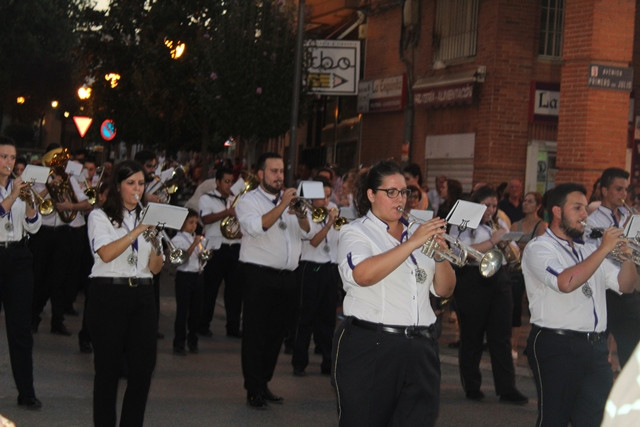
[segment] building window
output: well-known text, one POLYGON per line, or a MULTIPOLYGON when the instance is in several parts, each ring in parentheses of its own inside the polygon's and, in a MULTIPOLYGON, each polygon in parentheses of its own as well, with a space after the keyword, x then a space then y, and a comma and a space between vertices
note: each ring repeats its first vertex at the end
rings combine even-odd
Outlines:
POLYGON ((435 25, 433 38, 434 48, 434 61, 444 61, 475 56, 476 55, 478 16, 478 0, 441 0, 437 2, 435 25))
POLYGON ((554 58, 560 58, 562 55, 563 33, 563 24, 564 0, 542 0, 540 34, 539 55, 554 58))

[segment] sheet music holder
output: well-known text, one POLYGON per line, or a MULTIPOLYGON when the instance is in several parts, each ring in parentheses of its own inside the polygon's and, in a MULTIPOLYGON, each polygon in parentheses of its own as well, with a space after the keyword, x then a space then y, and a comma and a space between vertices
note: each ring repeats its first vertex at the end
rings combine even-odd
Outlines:
POLYGON ((635 214, 637 215, 633 215, 627 224, 624 231, 624 236, 628 238, 636 238, 640 232, 640 215, 635 214))
POLYGON ((163 228, 170 228, 180 230, 187 216, 188 212, 187 208, 172 205, 150 202, 145 209, 145 211, 141 221, 144 224, 152 226, 160 226, 163 228))
POLYGON ((484 213, 486 209, 485 205, 458 199, 446 219, 448 224, 459 226, 462 229, 476 229, 479 225, 484 213))
POLYGON ((239 177, 237 181, 230 187, 230 192, 235 196, 237 196, 243 189, 245 185, 245 180, 241 177, 239 177))
POLYGON ((65 170, 66 173, 77 177, 81 175, 82 173, 83 167, 82 163, 75 161, 68 161, 65 170))
POLYGON ((323 183, 319 181, 301 181, 297 189, 296 194, 300 197, 306 199, 325 199, 323 183))
POLYGON ((22 182, 31 183, 39 183, 43 184, 47 182, 48 176, 49 176, 50 168, 36 165, 27 165, 24 170, 21 176, 22 182))
POLYGON ((348 207, 340 207, 339 212, 339 216, 346 218, 349 221, 355 220, 358 216, 355 207, 351 206, 346 206, 348 207))

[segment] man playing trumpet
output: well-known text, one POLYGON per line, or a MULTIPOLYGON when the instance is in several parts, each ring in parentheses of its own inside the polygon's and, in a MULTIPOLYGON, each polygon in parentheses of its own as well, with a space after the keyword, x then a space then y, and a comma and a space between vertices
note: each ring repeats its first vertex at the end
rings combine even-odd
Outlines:
MULTIPOLYGON (((36 398, 33 383, 33 369, 32 356, 33 340, 30 329, 31 319, 31 307, 34 283, 32 268, 32 255, 26 244, 27 233, 36 233, 41 225, 41 217, 35 209, 32 203, 25 203, 21 198, 21 192, 27 189, 28 185, 19 178, 12 179, 11 174, 16 158, 16 149, 13 140, 0 136, 0 271, 0 306, 4 309, 11 366, 18 393, 18 405, 31 409, 39 409, 42 403, 36 398)), ((3 383, 8 386, 6 378, 3 383)))
MULTIPOLYGON (((636 292, 621 295, 608 289, 606 293, 607 311, 607 323, 610 331, 617 345, 617 351, 621 369, 625 365, 635 347, 640 340, 640 294, 636 292)), ((609 168, 604 170, 600 179, 601 187, 601 205, 593 212, 589 216, 587 221, 590 227, 606 229, 610 227, 624 228, 632 213, 625 205, 629 183, 629 173, 622 169, 616 168, 609 168)), ((597 235, 592 233, 589 237, 588 241, 598 246, 602 240, 597 235)))
POLYGON ((628 260, 617 266, 607 258, 612 250, 618 246, 627 251, 621 229, 612 226, 605 231, 599 247, 581 241, 585 229, 583 222, 587 217, 587 201, 585 188, 579 184, 567 183, 548 191, 547 205, 551 224, 545 234, 532 240, 524 250, 522 267, 531 314, 531 328, 526 351, 536 384, 538 399, 538 425, 567 426, 592 426, 600 425, 607 396, 613 382, 612 373, 607 360, 607 311, 605 292, 608 288, 617 293, 633 291, 639 280, 635 264, 628 260))

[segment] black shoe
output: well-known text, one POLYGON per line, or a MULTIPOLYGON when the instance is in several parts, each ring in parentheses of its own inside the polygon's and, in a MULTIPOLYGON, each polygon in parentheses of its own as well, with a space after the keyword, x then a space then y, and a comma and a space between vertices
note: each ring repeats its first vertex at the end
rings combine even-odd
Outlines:
POLYGON ((18 405, 24 407, 25 409, 32 410, 39 410, 42 406, 42 404, 40 400, 35 397, 30 397, 26 398, 18 397, 18 405))
POLYGON ((173 349, 173 353, 174 355, 185 356, 187 355, 187 353, 184 347, 174 347, 173 349))
POLYGON ((247 405, 251 407, 251 408, 263 410, 267 409, 267 404, 265 400, 262 396, 258 395, 254 395, 248 394, 247 397, 247 405))
POLYGON ((199 351, 198 344, 196 343, 194 344, 188 344, 188 348, 190 353, 196 354, 200 352, 199 351))
POLYGON ((272 403, 282 404, 284 399, 282 397, 275 395, 267 388, 266 389, 262 396, 265 401, 272 403))
POLYGON ((65 336, 70 336, 72 335, 70 331, 68 330, 64 324, 59 324, 61 325, 52 326, 50 332, 53 334, 65 336))
POLYGON ((301 377, 306 376, 306 373, 304 369, 302 368, 296 368, 294 367, 293 371, 293 375, 296 376, 301 377))
POLYGON ((80 341, 79 344, 80 351, 81 353, 90 354, 92 353, 92 347, 91 342, 87 341, 80 341))
POLYGON ((519 390, 514 389, 514 390, 508 393, 504 394, 500 396, 500 401, 506 403, 521 405, 524 405, 528 403, 528 398, 518 391, 519 390))
POLYGON ((198 331, 198 335, 200 335, 206 337, 212 337, 213 335, 212 331, 209 329, 203 329, 198 331))
POLYGON ((483 392, 479 390, 471 390, 466 392, 466 398, 470 400, 479 401, 484 400, 485 396, 483 392))

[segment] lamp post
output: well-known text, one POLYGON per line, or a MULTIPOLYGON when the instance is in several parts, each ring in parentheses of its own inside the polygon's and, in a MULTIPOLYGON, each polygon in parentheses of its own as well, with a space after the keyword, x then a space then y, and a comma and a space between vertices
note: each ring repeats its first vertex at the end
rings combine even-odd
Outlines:
POLYGON ((299 102, 301 80, 301 76, 304 30, 305 0, 299 0, 297 37, 294 67, 295 67, 294 74, 292 101, 290 136, 289 159, 288 166, 289 172, 287 176, 287 184, 290 188, 294 183, 294 174, 297 157, 297 134, 299 102))

